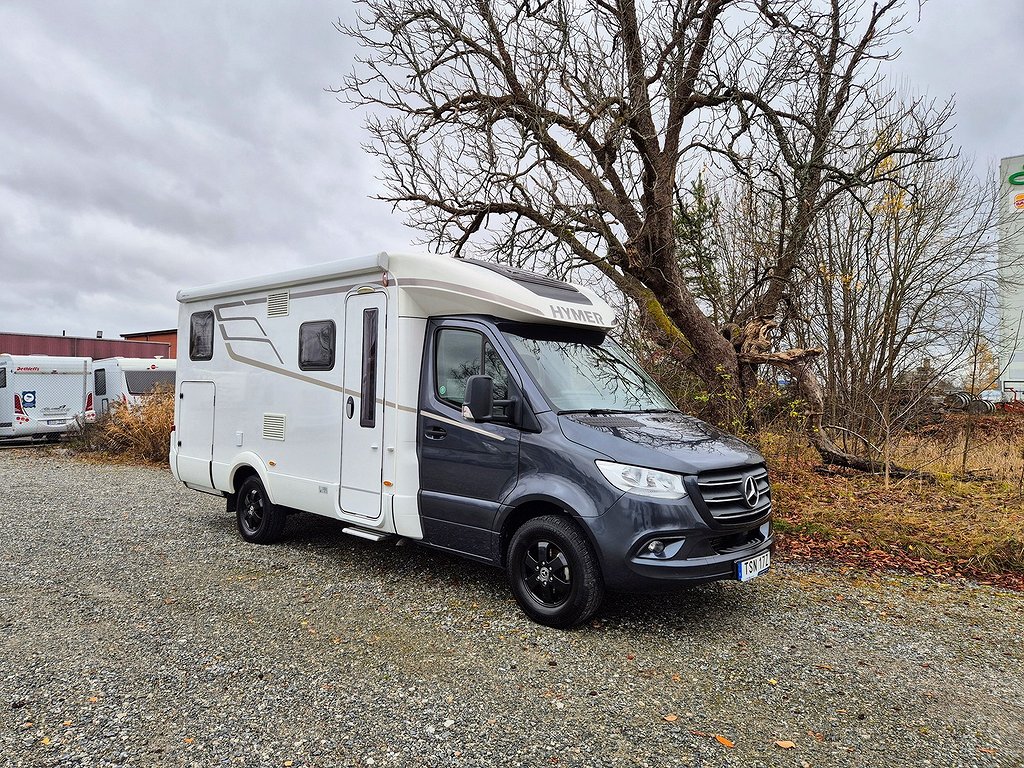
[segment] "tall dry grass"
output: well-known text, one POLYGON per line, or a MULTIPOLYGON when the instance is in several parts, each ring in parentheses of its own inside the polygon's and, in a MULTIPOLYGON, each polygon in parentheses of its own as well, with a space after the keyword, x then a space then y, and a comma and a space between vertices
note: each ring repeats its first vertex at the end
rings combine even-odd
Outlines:
POLYGON ((174 393, 172 387, 160 387, 145 397, 138 406, 118 403, 91 424, 86 424, 71 443, 80 450, 111 455, 133 462, 166 464, 171 431, 174 421, 174 393))
POLYGON ((885 482, 882 476, 826 469, 801 436, 790 433, 761 433, 758 440, 771 468, 778 530, 814 541, 860 546, 959 567, 975 574, 1024 574, 1024 417, 998 414, 969 421, 958 414, 901 439, 893 455, 905 467, 924 470, 930 475, 885 482))

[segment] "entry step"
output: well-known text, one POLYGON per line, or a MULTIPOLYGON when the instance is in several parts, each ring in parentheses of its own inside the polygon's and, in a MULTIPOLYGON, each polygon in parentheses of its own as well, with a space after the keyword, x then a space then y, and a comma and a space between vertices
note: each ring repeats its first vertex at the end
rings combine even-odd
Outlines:
POLYGON ((341 529, 344 533, 369 540, 374 541, 381 541, 390 538, 391 534, 378 532, 351 526, 341 529))

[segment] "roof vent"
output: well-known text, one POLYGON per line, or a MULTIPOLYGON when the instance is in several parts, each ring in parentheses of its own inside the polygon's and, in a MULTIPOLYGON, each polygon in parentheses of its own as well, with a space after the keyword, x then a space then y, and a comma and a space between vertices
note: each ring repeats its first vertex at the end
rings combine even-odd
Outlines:
POLYGON ((263 414, 263 426, 262 435, 264 439, 278 440, 283 441, 285 437, 286 416, 283 414, 263 414))
POLYGON ((272 317, 287 316, 289 313, 289 292, 281 292, 267 295, 267 316, 272 317))

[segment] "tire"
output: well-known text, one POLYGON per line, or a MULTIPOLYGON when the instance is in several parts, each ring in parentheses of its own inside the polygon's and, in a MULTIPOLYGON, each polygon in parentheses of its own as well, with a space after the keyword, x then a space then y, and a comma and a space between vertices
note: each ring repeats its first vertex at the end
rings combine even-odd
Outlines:
POLYGON ((284 510, 271 502, 259 477, 254 475, 244 481, 237 495, 236 510, 236 519, 238 530, 243 539, 251 543, 260 544, 270 544, 279 540, 283 531, 286 515, 284 510))
POLYGON ((556 628, 570 628, 585 622, 598 610, 604 595, 604 584, 595 554, 580 528, 569 518, 551 515, 530 519, 515 532, 508 549, 507 572, 515 598, 524 612, 537 623, 556 628))

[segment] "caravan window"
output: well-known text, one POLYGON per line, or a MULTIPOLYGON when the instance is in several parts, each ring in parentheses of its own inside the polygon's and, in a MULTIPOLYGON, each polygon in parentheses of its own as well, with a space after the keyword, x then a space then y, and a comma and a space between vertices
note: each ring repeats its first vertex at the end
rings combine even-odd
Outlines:
POLYGON ((299 366, 301 370, 332 370, 335 362, 335 351, 336 327, 333 320, 303 322, 299 328, 299 366))
POLYGON ((213 333, 214 317, 212 311, 192 313, 190 324, 189 354, 191 360, 200 361, 211 360, 213 355, 213 333))
POLYGON ((103 368, 94 370, 94 393, 97 397, 106 395, 106 372, 103 368))
POLYGON ((378 317, 378 309, 372 308, 363 310, 363 332, 360 407, 360 427, 374 427, 376 412, 377 365, 378 317))
POLYGON ((7 384, 7 371, 6 367, 0 367, 0 388, 6 388, 7 384))
POLYGON ((469 376, 482 374, 490 376, 494 383, 494 399, 499 400, 508 398, 509 372, 496 350, 484 336, 478 332, 458 329, 441 329, 438 339, 435 371, 436 379, 435 385, 437 397, 460 408, 463 403, 469 376))
POLYGON ((175 378, 175 370, 143 370, 139 371, 125 371, 125 381, 129 394, 136 395, 144 395, 152 393, 159 388, 169 391, 174 390, 175 378))

